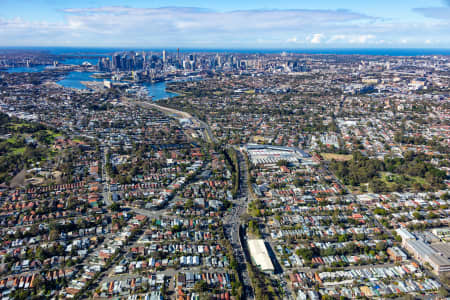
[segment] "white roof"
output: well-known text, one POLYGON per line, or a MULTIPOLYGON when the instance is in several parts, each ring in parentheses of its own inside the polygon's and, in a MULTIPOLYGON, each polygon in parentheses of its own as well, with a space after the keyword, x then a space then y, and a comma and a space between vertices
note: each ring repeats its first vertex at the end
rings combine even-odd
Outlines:
POLYGON ((248 240, 248 244, 250 252, 251 255, 256 265, 258 265, 262 271, 274 271, 274 267, 271 260, 269 255, 265 244, 263 239, 256 239, 252 240, 248 240))
POLYGON ((415 239, 415 236, 410 233, 410 232, 403 228, 400 228, 396 230, 397 234, 405 241, 406 240, 415 239))

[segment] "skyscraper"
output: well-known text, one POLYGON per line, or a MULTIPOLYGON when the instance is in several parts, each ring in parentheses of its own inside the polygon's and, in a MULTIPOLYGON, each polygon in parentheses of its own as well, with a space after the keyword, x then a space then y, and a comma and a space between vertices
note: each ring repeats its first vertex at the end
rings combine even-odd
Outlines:
POLYGON ((112 60, 112 68, 113 70, 120 69, 121 67, 121 62, 120 64, 121 59, 120 58, 120 54, 117 54, 117 53, 113 55, 112 60))

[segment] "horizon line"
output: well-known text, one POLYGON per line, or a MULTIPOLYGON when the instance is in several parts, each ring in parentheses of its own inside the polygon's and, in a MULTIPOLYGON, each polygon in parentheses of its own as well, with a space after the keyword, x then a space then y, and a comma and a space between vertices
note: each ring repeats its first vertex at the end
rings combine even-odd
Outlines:
POLYGON ((375 48, 367 47, 350 47, 310 48, 267 48, 263 47, 259 48, 233 47, 178 47, 172 46, 168 47, 160 46, 151 47, 143 46, 122 46, 124 47, 116 46, 0 46, 0 49, 53 49, 57 48, 62 49, 89 49, 121 50, 119 49, 128 50, 164 50, 175 51, 179 50, 183 52, 186 51, 260 51, 274 51, 287 52, 310 51, 345 51, 352 50, 356 51, 360 50, 364 51, 375 50, 392 50, 399 51, 403 50, 408 51, 450 51, 450 48, 433 48, 411 47, 373 47, 375 48))

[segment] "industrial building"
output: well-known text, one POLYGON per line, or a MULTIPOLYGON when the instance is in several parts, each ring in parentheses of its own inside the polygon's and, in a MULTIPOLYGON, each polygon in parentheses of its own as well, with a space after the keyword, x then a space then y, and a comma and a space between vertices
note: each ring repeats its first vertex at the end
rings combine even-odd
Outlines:
POLYGON ((435 274, 439 275, 450 272, 450 243, 438 243, 430 245, 419 239, 416 239, 414 235, 410 234, 407 230, 406 229, 397 230, 397 232, 402 238, 402 246, 415 258, 422 263, 428 263, 432 268, 435 274))
POLYGON ((448 227, 444 228, 436 228, 431 230, 432 233, 440 239, 445 241, 449 239, 450 237, 450 228, 448 227))
POLYGON ((244 147, 244 149, 247 153, 250 160, 252 164, 257 165, 275 165, 278 161, 283 160, 293 164, 298 164, 301 160, 303 158, 309 157, 309 155, 298 148, 278 146, 264 145, 257 145, 249 144, 244 147))
POLYGON ((267 249, 267 248, 263 239, 255 239, 251 240, 248 240, 248 246, 252 260, 255 265, 259 267, 262 272, 273 274, 275 270, 267 249))
POLYGON ((410 232, 403 228, 400 228, 396 230, 397 235, 399 235, 401 237, 402 241, 402 246, 404 246, 404 243, 408 240, 412 239, 416 239, 416 237, 410 233, 410 232))

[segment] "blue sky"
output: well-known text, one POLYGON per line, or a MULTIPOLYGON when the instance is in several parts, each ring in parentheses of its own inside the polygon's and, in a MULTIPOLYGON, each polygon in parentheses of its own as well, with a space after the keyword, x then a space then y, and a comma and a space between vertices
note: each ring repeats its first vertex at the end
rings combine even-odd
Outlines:
POLYGON ((263 0, 253 1, 221 0, 161 1, 157 0, 137 1, 100 0, 96 1, 84 0, 0 0, 0 46, 63 46, 177 48, 271 48, 275 49, 342 48, 450 48, 450 0, 343 0, 337 1, 323 0, 309 1, 297 0, 283 1, 263 0))

